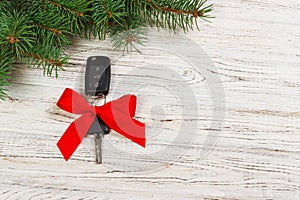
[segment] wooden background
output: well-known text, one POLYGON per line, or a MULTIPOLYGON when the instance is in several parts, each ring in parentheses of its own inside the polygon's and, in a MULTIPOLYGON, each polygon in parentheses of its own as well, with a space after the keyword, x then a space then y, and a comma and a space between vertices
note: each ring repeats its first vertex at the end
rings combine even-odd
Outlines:
MULTIPOLYGON (((298 0, 211 0, 215 5, 214 18, 211 23, 200 23, 202 31, 189 33, 187 37, 197 43, 206 53, 216 67, 216 71, 207 71, 221 77, 225 95, 225 117, 222 131, 216 139, 216 144, 210 144, 210 151, 206 156, 199 156, 206 140, 214 130, 210 130, 213 108, 210 94, 205 81, 205 77, 189 74, 191 68, 178 57, 153 50, 145 51, 143 55, 132 53, 126 56, 116 58, 112 66, 112 88, 109 100, 130 92, 139 95, 137 119, 146 122, 149 140, 147 148, 143 150, 130 142, 114 133, 104 139, 104 164, 100 166, 93 163, 92 138, 86 138, 69 161, 65 162, 57 148, 56 143, 70 122, 76 117, 61 111, 54 106, 65 87, 81 90, 84 66, 87 57, 95 54, 116 57, 120 52, 112 51, 109 42, 87 41, 80 40, 66 51, 71 57, 71 63, 66 72, 61 72, 58 79, 43 76, 41 69, 33 70, 18 66, 14 73, 12 84, 9 88, 10 99, 0 104, 0 199, 198 199, 300 199, 300 50, 300 4, 298 0), (178 107, 178 99, 166 88, 159 88, 155 83, 164 81, 163 77, 155 67, 142 68, 154 63, 171 67, 186 76, 195 95, 196 105, 178 107), (187 146, 170 142, 183 122, 197 124, 192 143, 187 146), (181 109, 200 109, 199 114, 183 118, 181 109), (157 79, 142 76, 153 71, 158 74, 157 79), (167 147, 173 145, 173 151, 163 152, 167 147), (117 151, 111 152, 109 147, 117 147, 117 151), (135 82, 145 80, 143 87, 139 87, 140 82, 135 82), (162 152, 149 157, 156 151, 162 152), (174 160, 166 161, 173 156, 174 160)), ((182 46, 189 46, 188 40, 182 40, 182 46)), ((157 42, 165 42, 157 38, 157 42)))

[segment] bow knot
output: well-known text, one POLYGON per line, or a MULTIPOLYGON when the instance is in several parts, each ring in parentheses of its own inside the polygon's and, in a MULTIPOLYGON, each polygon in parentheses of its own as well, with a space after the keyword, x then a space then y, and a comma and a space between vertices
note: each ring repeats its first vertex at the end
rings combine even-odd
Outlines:
POLYGON ((71 123, 58 142, 57 145, 65 159, 68 160, 86 135, 90 127, 95 119, 97 115, 112 129, 136 143, 144 147, 146 142, 145 135, 145 124, 142 123, 133 118, 135 116, 136 106, 136 96, 132 95, 125 95, 120 98, 107 103, 101 106, 93 106, 89 105, 87 101, 79 94, 71 89, 67 88, 65 90, 57 103, 57 106, 66 111, 75 114, 82 115, 77 119, 71 123))

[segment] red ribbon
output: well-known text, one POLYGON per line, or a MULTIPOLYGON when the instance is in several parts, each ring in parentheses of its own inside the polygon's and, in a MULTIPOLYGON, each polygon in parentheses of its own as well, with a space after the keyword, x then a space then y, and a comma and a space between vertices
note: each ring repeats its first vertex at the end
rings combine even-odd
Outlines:
POLYGON ((73 122, 71 123, 58 142, 57 145, 60 150, 66 161, 68 160, 86 135, 97 115, 112 129, 136 143, 144 147, 146 142, 145 135, 145 124, 138 121, 134 119, 136 108, 136 96, 132 95, 125 95, 120 98, 107 103, 101 106, 90 106, 86 100, 79 94, 71 89, 67 88, 65 90, 57 103, 57 106, 66 111, 75 114, 80 114, 81 116, 73 122))

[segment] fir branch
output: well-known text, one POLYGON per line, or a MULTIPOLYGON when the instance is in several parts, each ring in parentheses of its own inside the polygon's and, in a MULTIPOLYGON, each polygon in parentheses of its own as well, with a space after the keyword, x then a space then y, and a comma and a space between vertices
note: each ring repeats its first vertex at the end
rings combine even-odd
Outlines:
POLYGON ((161 27, 163 28, 175 30, 179 28, 186 32, 189 30, 193 30, 193 25, 196 25, 196 28, 199 30, 197 19, 197 17, 207 21, 207 19, 211 17, 207 14, 212 11, 212 4, 206 5, 208 0, 193 0, 189 1, 177 0, 131 0, 133 1, 127 0, 128 10, 131 14, 140 16, 151 26, 161 27))
POLYGON ((64 71, 64 68, 62 67, 68 63, 69 56, 61 56, 63 49, 53 47, 49 47, 39 46, 41 47, 37 47, 31 51, 33 53, 24 53, 25 58, 24 58, 27 63, 28 67, 32 67, 37 68, 42 67, 45 75, 51 76, 54 69, 57 78, 58 76, 58 71, 59 69, 63 71, 64 71))
MULTIPOLYGON (((208 1, 206 0, 199 1, 195 1, 194 0, 193 5, 197 5, 199 6, 194 9, 189 9, 191 10, 185 9, 187 10, 181 9, 177 9, 173 7, 168 6, 166 7, 161 7, 156 4, 151 0, 147 0, 148 3, 152 3, 152 7, 159 10, 166 12, 171 12, 175 13, 179 15, 182 14, 191 15, 195 18, 201 17, 205 17, 205 13, 207 13, 211 11, 210 9, 209 11, 206 9, 210 8, 212 8, 212 4, 206 7, 205 8, 205 9, 199 9, 208 1)), ((206 17, 208 17, 207 15, 206 17)))
POLYGON ((38 12, 33 15, 32 14, 32 19, 34 26, 34 30, 37 34, 38 38, 35 43, 42 43, 46 41, 45 45, 50 46, 52 45, 58 47, 63 47, 68 45, 71 44, 69 37, 70 36, 74 35, 70 29, 70 23, 73 23, 69 21, 63 16, 58 16, 54 14, 47 12, 38 12))
POLYGON ((0 45, 0 99, 2 99, 3 100, 6 95, 6 89, 2 88, 5 86, 8 86, 9 84, 10 77, 11 73, 11 71, 13 68, 13 66, 12 66, 15 60, 14 59, 10 50, 8 46, 2 45, 0 45))
POLYGON ((43 58, 42 56, 35 54, 24 53, 24 55, 29 57, 29 58, 38 60, 38 62, 43 62, 48 63, 52 65, 61 68, 59 69, 64 69, 62 68, 63 64, 61 61, 52 59, 43 58))
POLYGON ((130 16, 126 18, 125 17, 124 24, 120 25, 115 25, 111 27, 110 35, 112 43, 114 48, 117 49, 123 50, 123 54, 124 54, 126 50, 127 53, 133 49, 135 49, 137 52, 142 53, 138 50, 137 45, 143 45, 147 40, 145 28, 143 27, 143 23, 138 16, 130 16))
MULTIPOLYGON (((49 0, 47 0, 48 2, 54 6, 66 11, 74 14, 77 16, 82 16, 80 17, 84 16, 84 13, 79 11, 74 10, 67 7, 56 2, 49 0)), ((43 4, 44 6, 44 2, 42 2, 43 4)))
POLYGON ((117 49, 119 49, 123 51, 123 55, 126 53, 124 52, 130 53, 128 52, 132 50, 132 48, 136 50, 137 52, 141 53, 139 49, 138 49, 136 45, 145 45, 143 44, 147 41, 145 29, 143 28, 139 28, 135 29, 128 29, 127 31, 123 31, 117 34, 112 35, 111 38, 112 43, 114 48, 117 49))
POLYGON ((117 0, 113 1, 109 0, 97 0, 92 3, 93 10, 91 14, 94 24, 93 28, 94 36, 98 36, 100 40, 101 39, 105 39, 108 34, 110 33, 112 25, 113 26, 120 26, 125 23, 125 19, 124 19, 127 15, 126 11, 125 6, 124 0, 117 0))
MULTIPOLYGON (((50 16, 63 17, 69 21, 69 29, 72 33, 80 35, 82 34, 82 31, 87 23, 91 20, 91 16, 88 14, 91 10, 90 6, 91 6, 92 1, 90 0, 76 0, 72 1, 66 0, 57 1, 51 0, 45 0, 44 2, 45 12, 50 14, 48 15, 50 16)), ((39 7, 41 7, 41 2, 39 1, 36 3, 40 5, 39 7)))
POLYGON ((61 35, 62 33, 62 31, 57 29, 45 26, 41 24, 35 23, 33 24, 43 29, 45 29, 49 31, 50 31, 56 35, 61 35))
POLYGON ((20 59, 22 57, 22 53, 24 52, 28 52, 30 48, 32 48, 34 44, 34 41, 36 37, 36 35, 32 30, 32 28, 31 21, 26 18, 26 15, 22 15, 18 13, 15 11, 11 12, 2 12, 1 15, 2 13, 0 24, 0 45, 9 45, 10 48, 13 52, 16 58, 20 59))

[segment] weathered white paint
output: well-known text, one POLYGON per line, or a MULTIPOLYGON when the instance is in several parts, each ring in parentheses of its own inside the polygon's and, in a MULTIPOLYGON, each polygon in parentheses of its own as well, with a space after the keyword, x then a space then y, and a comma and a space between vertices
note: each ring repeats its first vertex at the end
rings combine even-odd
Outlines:
MULTIPOLYGON (((298 0, 219 0, 213 0, 216 18, 209 24, 201 22, 202 32, 189 32, 188 37, 198 43, 207 53, 217 68, 216 73, 220 74, 226 97, 226 115, 224 127, 213 150, 204 158, 198 155, 204 141, 207 137, 212 111, 210 95, 201 76, 193 80, 191 86, 195 92, 198 105, 184 108, 201 110, 198 116, 192 116, 188 119, 180 119, 181 111, 171 94, 151 85, 155 85, 155 78, 148 88, 136 91, 139 97, 137 118, 147 123, 149 131, 159 127, 164 134, 152 137, 146 150, 140 148, 114 133, 105 138, 105 144, 119 145, 124 154, 116 155, 106 151, 104 157, 106 164, 99 166, 94 164, 92 153, 92 138, 87 138, 74 154, 69 162, 64 161, 55 144, 74 116, 57 109, 54 105, 65 87, 81 88, 83 69, 87 57, 94 54, 107 55, 116 55, 121 52, 112 51, 108 42, 81 41, 67 50, 71 57, 71 66, 56 79, 51 77, 43 77, 41 70, 33 70, 18 66, 14 73, 9 93, 12 99, 0 104, 0 199, 228 199, 300 199, 300 193, 300 72, 300 4, 298 0), (192 144, 182 157, 171 164, 166 161, 172 154, 151 160, 144 159, 144 152, 149 153, 166 147, 183 120, 199 121, 196 135, 192 144), (165 104, 168 121, 155 110, 155 105, 165 104), (145 167, 157 162, 161 168, 150 171, 144 171, 145 167), (154 118, 149 118, 151 111, 154 118), (131 170, 130 165, 135 162, 131 170)), ((119 59, 113 64, 112 75, 112 87, 121 81, 129 91, 120 91, 116 88, 112 88, 110 100, 138 88, 128 72, 135 69, 150 71, 152 67, 141 69, 142 64, 155 61, 164 65, 170 65, 172 58, 163 53, 149 50, 145 56, 134 53, 119 59)), ((189 67, 179 68, 183 61, 178 60, 172 64, 181 73, 188 72, 189 67)), ((184 151, 186 147, 176 144, 174 150, 184 151)), ((184 41, 181 45, 190 45, 184 41)), ((144 78, 136 76, 137 80, 144 78)))

